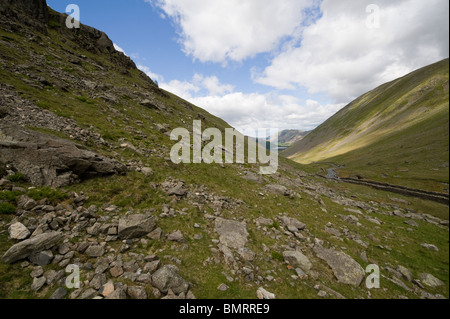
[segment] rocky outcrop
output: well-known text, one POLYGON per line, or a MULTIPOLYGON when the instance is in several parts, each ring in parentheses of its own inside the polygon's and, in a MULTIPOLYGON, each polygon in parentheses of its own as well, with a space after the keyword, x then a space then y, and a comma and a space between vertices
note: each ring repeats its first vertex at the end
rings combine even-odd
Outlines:
POLYGON ((0 0, 0 25, 5 31, 16 32, 22 30, 21 25, 24 24, 33 28, 44 34, 47 34, 47 26, 49 19, 49 11, 45 0, 0 0))
POLYGON ((23 13, 28 15, 44 23, 48 21, 49 14, 47 5, 46 0, 0 0, 0 12, 5 12, 12 7, 14 7, 19 10, 23 13))
POLYGON ((50 233, 45 233, 24 241, 14 245, 3 255, 2 260, 5 263, 13 263, 20 260, 24 259, 32 255, 53 247, 63 239, 63 234, 59 232, 52 232, 50 233))
POLYGON ((11 164, 19 171, 23 174, 36 186, 44 186, 59 187, 68 185, 76 181, 98 176, 103 176, 115 174, 124 174, 126 171, 126 166, 115 160, 100 155, 88 150, 82 146, 63 139, 34 131, 14 125, 0 123, 0 162, 11 164))

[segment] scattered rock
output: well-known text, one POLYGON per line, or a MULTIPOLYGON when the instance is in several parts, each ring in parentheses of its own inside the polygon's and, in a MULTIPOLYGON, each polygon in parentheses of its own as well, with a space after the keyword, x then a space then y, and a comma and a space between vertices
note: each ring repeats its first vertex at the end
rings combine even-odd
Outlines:
POLYGON ((147 299, 148 297, 145 288, 140 286, 131 286, 133 287, 128 287, 127 293, 131 299, 147 299))
POLYGON ((19 260, 27 258, 31 255, 47 249, 49 249, 58 244, 63 238, 63 234, 59 232, 52 232, 39 235, 30 239, 25 240, 12 246, 2 257, 3 262, 11 264, 19 260))
POLYGON ((47 281, 45 277, 35 277, 31 286, 31 290, 35 292, 39 291, 46 283, 46 281, 47 281))
POLYGON ((41 266, 49 265, 52 261, 54 258, 52 251, 48 250, 44 251, 32 254, 29 258, 29 259, 32 263, 36 265, 41 266))
POLYGON ((116 278, 117 277, 121 276, 124 272, 123 268, 119 265, 115 265, 117 266, 113 266, 110 270, 110 272, 111 276, 116 278))
POLYGON ((255 219, 255 223, 258 225, 266 226, 270 226, 274 223, 272 219, 270 219, 262 217, 257 217, 259 218, 255 219))
POLYGON ((13 224, 8 228, 9 235, 11 239, 18 240, 23 240, 29 237, 31 233, 30 232, 27 227, 25 227, 22 223, 18 222, 13 224))
POLYGON ((269 192, 280 195, 287 196, 289 195, 289 191, 288 190, 285 186, 277 184, 269 184, 271 185, 266 185, 266 188, 269 192))
POLYGON ((31 210, 37 206, 37 205, 36 201, 32 199, 25 195, 21 195, 21 196, 17 198, 17 207, 20 209, 27 210, 31 210))
POLYGON ((65 299, 63 298, 67 295, 67 291, 63 288, 60 287, 51 295, 49 299, 65 299))
POLYGON ((243 247, 238 250, 238 252, 239 256, 245 261, 246 261, 250 262, 254 260, 256 255, 254 252, 249 249, 245 247, 243 247))
POLYGON ((186 241, 181 231, 178 230, 174 232, 166 236, 169 241, 173 241, 182 243, 186 241))
POLYGON ((114 290, 114 283, 111 281, 109 281, 103 286, 101 290, 101 294, 102 296, 107 297, 112 294, 112 293, 114 290))
POLYGON ((283 222, 288 230, 294 233, 298 231, 304 230, 306 227, 307 226, 303 223, 294 218, 283 216, 282 218, 281 216, 282 223, 283 222))
POLYGON ((422 273, 420 276, 421 282, 426 285, 433 288, 434 288, 445 285, 444 284, 444 282, 432 275, 427 273, 422 273))
POLYGON ((269 292, 262 287, 261 287, 257 290, 256 294, 258 298, 258 299, 262 300, 266 299, 267 300, 272 299, 276 299, 276 295, 272 293, 269 292))
POLYGON ((189 284, 182 278, 177 274, 178 270, 176 266, 170 265, 165 265, 154 273, 152 276, 152 285, 160 290, 162 293, 167 294, 170 288, 175 294, 187 293, 189 289, 189 284))
POLYGON ((154 240, 160 240, 162 237, 163 236, 163 232, 161 228, 157 228, 151 232, 147 235, 148 238, 154 240))
POLYGON ((85 254, 88 255, 90 257, 99 257, 103 256, 105 252, 104 245, 91 245, 86 249, 85 254))
POLYGON ((432 244, 423 243, 422 245, 421 243, 421 247, 425 248, 425 249, 438 252, 439 251, 438 247, 432 244))
POLYGON ((413 280, 413 276, 410 270, 403 266, 399 265, 396 270, 402 275, 402 277, 410 282, 414 281, 413 280))
POLYGON ((136 215, 131 215, 126 217, 119 220, 118 230, 118 234, 120 238, 125 239, 139 238, 148 234, 153 231, 156 227, 156 222, 157 220, 155 216, 147 216, 139 214, 134 214, 136 215))
POLYGON ((286 251, 282 253, 284 254, 283 255, 285 262, 295 269, 296 268, 300 268, 306 271, 307 271, 311 270, 312 266, 312 264, 309 259, 308 257, 307 257, 302 253, 298 251, 286 251))
POLYGON ((355 286, 359 286, 365 276, 364 269, 356 261, 346 254, 342 252, 336 251, 332 249, 326 249, 318 245, 314 247, 314 252, 316 253, 317 257, 327 262, 327 263, 333 271, 334 274, 340 283, 348 284, 355 286))
POLYGON ((0 123, 0 132, 3 137, 0 147, 0 162, 6 162, 11 163, 32 182, 33 185, 58 187, 70 185, 79 179, 83 179, 95 176, 102 176, 116 174, 124 174, 126 171, 126 166, 119 162, 105 157, 88 150, 84 147, 76 143, 53 136, 35 131, 16 125, 0 123))
POLYGON ((248 240, 247 238, 249 234, 248 234, 245 223, 237 222, 239 221, 228 220, 221 218, 216 218, 215 223, 215 230, 220 235, 219 239, 222 244, 228 247, 237 249, 242 248, 245 246, 248 240))
POLYGON ((220 291, 225 291, 229 289, 229 287, 225 284, 223 283, 219 285, 217 289, 220 291))
POLYGON ((141 173, 142 173, 147 177, 151 176, 153 174, 153 170, 151 168, 147 167, 143 167, 142 169, 141 167, 141 173))

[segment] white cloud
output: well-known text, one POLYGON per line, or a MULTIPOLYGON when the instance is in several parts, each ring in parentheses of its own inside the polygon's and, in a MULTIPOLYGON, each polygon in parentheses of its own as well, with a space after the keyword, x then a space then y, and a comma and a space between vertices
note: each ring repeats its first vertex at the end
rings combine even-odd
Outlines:
POLYGON ((316 101, 308 100, 303 104, 295 96, 271 94, 264 94, 235 92, 230 85, 221 84, 217 77, 206 77, 202 75, 196 74, 191 81, 171 81, 167 83, 160 83, 161 87, 177 95, 223 119, 243 133, 251 135, 259 128, 297 129, 310 130, 320 124, 344 106, 344 104, 336 104, 322 105, 316 101))
POLYGON ((179 29, 180 41, 186 54, 190 55, 202 62, 210 61, 220 63, 225 63, 229 61, 235 61, 240 62, 259 53, 271 51, 277 47, 282 39, 296 34, 302 23, 304 17, 303 10, 311 5, 315 0, 225 0, 144 0, 157 6, 169 17, 174 20, 179 29))
POLYGON ((301 45, 291 46, 275 57, 262 74, 253 74, 254 80, 261 84, 265 84, 280 89, 295 89, 299 87, 307 87, 310 93, 326 92, 337 102, 348 102, 352 99, 381 84, 402 76, 415 69, 448 57, 449 53, 449 2, 445 0, 409 0, 395 1, 381 0, 377 2, 380 10, 380 27, 373 29, 366 28, 366 22, 369 16, 365 8, 374 0, 324 0, 321 6, 323 17, 303 30, 301 45))
POLYGON ((116 51, 120 52, 126 55, 127 55, 123 49, 116 44, 114 42, 113 45, 116 51))
POLYGON ((152 72, 150 68, 146 66, 139 64, 138 63, 137 68, 142 71, 154 81, 156 80, 156 81, 160 82, 164 81, 164 78, 160 75, 156 73, 152 72))

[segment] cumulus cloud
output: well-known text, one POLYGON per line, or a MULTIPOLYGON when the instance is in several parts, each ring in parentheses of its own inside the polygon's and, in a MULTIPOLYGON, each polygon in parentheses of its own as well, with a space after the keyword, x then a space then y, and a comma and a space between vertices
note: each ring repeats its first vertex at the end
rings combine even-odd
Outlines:
POLYGON ((303 11, 318 0, 225 0, 144 0, 158 7, 175 22, 179 30, 180 39, 185 53, 203 62, 209 61, 226 64, 229 60, 240 62, 259 53, 266 52, 276 49, 282 39, 296 34, 301 27, 305 16, 303 11))
POLYGON ((197 74, 189 81, 179 81, 175 80, 168 83, 160 83, 161 87, 179 96, 221 118, 245 134, 253 135, 258 128, 298 129, 309 130, 314 128, 340 109, 345 104, 332 104, 324 105, 312 100, 308 100, 304 103, 294 96, 280 95, 273 93, 264 94, 235 92, 231 85, 223 84, 215 76, 209 77, 197 74))
POLYGON ((164 77, 156 73, 152 72, 150 68, 146 66, 139 64, 137 64, 137 68, 142 71, 149 77, 154 81, 156 81, 155 80, 159 82, 164 81, 164 77))
MULTIPOLYGON (((248 79, 265 86, 270 93, 243 93, 231 85, 221 83, 215 75, 210 77, 197 74, 190 81, 159 81, 162 87, 213 113, 243 131, 250 130, 255 127, 269 127, 311 129, 317 126, 353 99, 377 86, 402 76, 418 68, 449 57, 449 0, 377 0, 374 12, 371 0, 225 0, 144 0, 161 9, 163 16, 173 21, 179 32, 179 39, 185 53, 202 62, 213 62, 225 66, 231 61, 254 63, 251 58, 261 53, 270 53, 271 60, 261 69, 261 59, 258 66, 247 65, 252 71, 248 79), (300 100, 296 96, 306 88, 309 94, 321 93, 330 98, 330 104, 323 105, 306 97, 300 100), (281 95, 278 90, 292 90, 292 94, 281 95)), ((152 78, 158 79, 158 75, 152 74, 152 78)))
POLYGON ((114 42, 113 45, 116 51, 120 52, 126 55, 127 55, 123 49, 116 44, 114 42))
POLYGON ((280 89, 295 89, 299 87, 307 87, 310 93, 327 92, 336 102, 348 102, 352 99, 379 85, 404 75, 415 69, 448 57, 449 53, 449 2, 445 0, 411 0, 393 1, 383 0, 377 1, 379 12, 379 27, 368 28, 367 23, 373 16, 373 12, 366 12, 367 7, 373 0, 324 0, 321 5, 322 17, 302 31, 301 42, 289 47, 274 58, 262 74, 254 74, 253 77, 256 82, 280 89))

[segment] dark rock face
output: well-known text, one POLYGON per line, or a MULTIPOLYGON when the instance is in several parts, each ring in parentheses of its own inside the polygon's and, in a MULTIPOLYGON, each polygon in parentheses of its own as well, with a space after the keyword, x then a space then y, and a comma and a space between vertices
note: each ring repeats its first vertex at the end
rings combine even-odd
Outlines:
POLYGON ((48 20, 49 14, 47 5, 46 0, 0 0, 0 12, 3 12, 9 8, 13 5, 22 12, 42 22, 46 23, 48 20))
POLYGON ((45 134, 33 131, 16 125, 4 124, 0 123, 0 162, 12 164, 15 168, 23 174, 36 186, 44 186, 59 187, 68 185, 74 182, 96 176, 103 176, 115 174, 124 174, 126 171, 126 167, 118 161, 104 157, 86 149, 82 146, 66 140, 45 134))

